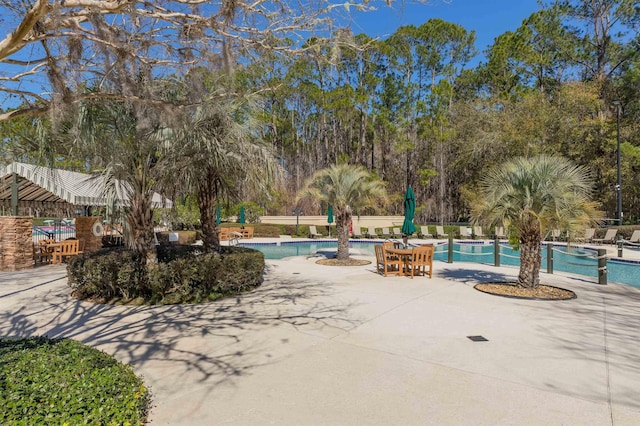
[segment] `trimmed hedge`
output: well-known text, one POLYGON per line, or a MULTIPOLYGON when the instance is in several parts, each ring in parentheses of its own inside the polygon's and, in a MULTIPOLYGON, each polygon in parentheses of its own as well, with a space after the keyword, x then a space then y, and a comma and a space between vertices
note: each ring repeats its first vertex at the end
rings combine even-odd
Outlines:
POLYGON ((45 337, 20 338, 0 338, 0 424, 6 425, 65 424, 120 424, 142 425, 146 422, 150 399, 149 393, 141 379, 134 374, 130 366, 121 364, 109 355, 78 342, 66 339, 49 339, 45 337))
POLYGON ((130 251, 122 249, 87 253, 70 259, 68 265, 68 282, 73 291, 73 295, 80 299, 95 299, 103 301, 119 301, 128 302, 134 299, 144 303, 155 304, 195 303, 215 300, 219 298, 244 292, 261 285, 264 268, 264 255, 259 251, 243 247, 224 247, 220 253, 210 254, 203 254, 200 246, 159 246, 158 255, 159 263, 149 267, 130 251))

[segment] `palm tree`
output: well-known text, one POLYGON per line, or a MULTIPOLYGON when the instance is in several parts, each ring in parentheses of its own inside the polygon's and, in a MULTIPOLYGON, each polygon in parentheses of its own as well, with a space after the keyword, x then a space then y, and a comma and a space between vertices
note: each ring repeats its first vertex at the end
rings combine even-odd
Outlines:
POLYGON ((192 192, 196 194, 203 234, 203 248, 207 253, 219 250, 218 228, 215 219, 216 204, 223 198, 237 202, 243 189, 248 187, 255 188, 265 194, 270 193, 273 186, 277 186, 282 175, 280 167, 270 151, 255 138, 251 122, 246 120, 242 124, 234 119, 239 106, 232 102, 210 102, 187 116, 183 127, 175 131, 175 140, 168 152, 168 156, 172 159, 167 166, 166 175, 171 185, 180 187, 182 192, 192 192))
POLYGON ((101 171, 93 174, 96 178, 93 184, 100 185, 108 199, 123 198, 128 199, 128 205, 122 206, 125 214, 124 234, 125 244, 150 264, 156 263, 156 254, 154 240, 152 198, 163 172, 163 134, 158 123, 162 121, 157 111, 119 101, 86 101, 79 105, 73 126, 67 136, 73 138, 73 147, 91 159, 93 166, 101 171))
POLYGON ((523 287, 534 288, 539 285, 539 273, 541 266, 541 244, 546 231, 554 228, 572 230, 595 223, 601 218, 601 214, 597 209, 597 203, 590 201, 593 182, 587 169, 574 165, 569 161, 561 157, 543 155, 530 158, 516 158, 489 172, 482 181, 477 202, 472 210, 472 218, 475 223, 493 226, 505 224, 518 233, 520 252, 520 267, 517 284, 523 287))
POLYGON ((363 167, 345 164, 339 164, 316 172, 308 181, 298 195, 297 199, 306 198, 311 198, 317 201, 323 201, 332 206, 337 228, 338 244, 337 259, 349 259, 349 228, 353 213, 362 208, 369 207, 375 207, 387 201, 387 195, 384 183, 363 167))

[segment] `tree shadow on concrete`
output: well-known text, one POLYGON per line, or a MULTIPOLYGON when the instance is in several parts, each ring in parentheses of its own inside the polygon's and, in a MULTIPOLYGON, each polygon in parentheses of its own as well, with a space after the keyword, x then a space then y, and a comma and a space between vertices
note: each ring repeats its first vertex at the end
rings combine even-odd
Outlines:
POLYGON ((483 283, 490 282, 509 282, 514 281, 514 276, 517 275, 517 271, 513 274, 507 274, 499 272, 493 272, 476 269, 454 268, 440 268, 434 271, 437 275, 437 276, 451 280, 463 282, 483 283))
POLYGON ((66 281, 30 286, 33 296, 30 303, 4 310, 0 298, 0 336, 23 337, 42 335, 52 338, 63 337, 78 340, 111 354, 121 361, 133 364, 139 372, 163 370, 169 376, 176 375, 176 387, 180 389, 180 381, 206 382, 210 391, 216 386, 248 373, 256 368, 276 362, 288 354, 286 347, 283 356, 271 356, 272 352, 281 353, 291 331, 281 330, 285 326, 300 330, 330 328, 351 329, 359 322, 350 315, 353 304, 336 301, 330 297, 332 291, 324 282, 297 277, 282 277, 275 275, 266 279, 262 286, 247 294, 214 302, 192 305, 143 306, 117 306, 91 303, 71 299, 66 281))

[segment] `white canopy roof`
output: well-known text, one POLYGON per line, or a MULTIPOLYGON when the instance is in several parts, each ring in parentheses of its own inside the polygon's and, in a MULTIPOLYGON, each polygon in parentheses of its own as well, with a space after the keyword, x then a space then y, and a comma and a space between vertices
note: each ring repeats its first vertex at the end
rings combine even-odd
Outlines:
MULTIPOLYGON (((107 199, 100 179, 87 174, 43 167, 22 163, 15 162, 5 167, 0 167, 0 199, 11 199, 11 192, 12 174, 16 173, 19 177, 18 182, 19 190, 18 197, 19 201, 60 202, 64 201, 74 205, 83 206, 107 206, 107 199)), ((170 200, 165 198, 163 203, 163 198, 159 193, 154 193, 152 203, 153 208, 169 208, 173 205, 170 200)), ((116 205, 128 205, 128 198, 125 193, 116 197, 116 205)))

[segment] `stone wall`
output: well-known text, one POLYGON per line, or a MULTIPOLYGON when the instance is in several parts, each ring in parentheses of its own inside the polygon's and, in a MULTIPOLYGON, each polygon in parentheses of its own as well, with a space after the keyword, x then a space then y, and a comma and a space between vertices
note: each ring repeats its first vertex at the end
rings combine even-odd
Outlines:
POLYGON ((7 217, 0 217, 0 271, 15 271, 34 267, 34 263, 33 258, 32 217, 9 216, 7 217))
POLYGON ((76 236, 77 240, 83 240, 85 244, 84 247, 84 252, 89 252, 96 251, 102 248, 102 235, 99 236, 95 236, 92 231, 93 224, 97 222, 102 224, 102 217, 96 216, 92 216, 86 217, 82 216, 75 218, 76 236))

